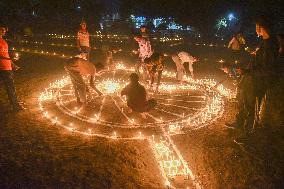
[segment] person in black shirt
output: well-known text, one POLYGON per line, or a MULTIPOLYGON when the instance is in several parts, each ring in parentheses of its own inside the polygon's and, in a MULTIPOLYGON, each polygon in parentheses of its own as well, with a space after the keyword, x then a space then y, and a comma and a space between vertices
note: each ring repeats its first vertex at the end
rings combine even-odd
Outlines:
POLYGON ((244 137, 248 136, 257 126, 262 125, 265 121, 267 113, 266 112, 266 101, 267 91, 274 85, 275 81, 275 74, 277 69, 278 59, 277 60, 278 53, 278 49, 277 44, 275 39, 272 35, 271 30, 272 26, 266 17, 261 17, 256 20, 256 31, 257 35, 262 37, 262 40, 255 51, 252 53, 251 61, 247 64, 243 65, 240 68, 242 76, 238 85, 238 92, 237 96, 238 102, 238 113, 236 117, 237 119, 235 123, 230 125, 241 129, 242 133, 244 137))
POLYGON ((125 96, 124 95, 127 97, 127 106, 131 109, 130 112, 132 112, 132 111, 140 113, 143 118, 146 119, 146 114, 144 113, 154 108, 156 104, 156 100, 153 99, 147 100, 147 96, 146 92, 145 87, 140 84, 139 82, 139 78, 138 74, 134 73, 133 72, 130 76, 130 83, 122 90, 121 95, 121 96, 125 96))
POLYGON ((257 35, 262 37, 262 40, 255 54, 255 60, 252 65, 252 70, 254 90, 256 100, 255 105, 255 111, 254 127, 257 125, 263 125, 265 121, 265 112, 266 104, 267 92, 275 83, 277 70, 279 66, 278 63, 278 47, 276 38, 272 34, 272 25, 269 19, 265 17, 259 17, 256 21, 256 31, 257 35))

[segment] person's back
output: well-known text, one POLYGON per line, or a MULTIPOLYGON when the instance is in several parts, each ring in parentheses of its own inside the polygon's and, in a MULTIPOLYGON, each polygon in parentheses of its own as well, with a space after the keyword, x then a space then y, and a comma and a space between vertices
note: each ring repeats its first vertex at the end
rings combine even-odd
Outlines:
POLYGON ((182 51, 178 53, 178 56, 182 62, 183 63, 187 62, 191 64, 195 61, 194 58, 195 57, 193 57, 188 53, 184 51, 182 51))
POLYGON ((277 42, 275 38, 271 36, 267 39, 263 39, 259 47, 259 49, 256 53, 255 69, 261 71, 265 71, 263 72, 275 70, 277 67, 278 49, 277 42))
POLYGON ((138 82, 136 83, 131 83, 125 87, 121 93, 122 95, 126 95, 127 99, 127 103, 129 107, 131 107, 134 111, 141 112, 142 112, 147 103, 146 95, 146 91, 144 87, 138 82))
POLYGON ((228 48, 231 48, 233 50, 240 50, 240 43, 235 36, 234 36, 229 43, 228 48))
POLYGON ((157 103, 154 99, 147 100, 147 97, 145 88, 139 82, 139 77, 137 73, 132 73, 129 78, 130 78, 130 84, 127 85, 121 92, 121 96, 126 96, 127 98, 127 105, 130 109, 130 112, 134 111, 140 113, 143 119, 146 119, 146 115, 145 112, 149 111, 155 107, 157 103))
POLYGON ((86 54, 84 53, 79 54, 81 55, 76 55, 76 56, 69 59, 68 58, 64 66, 69 69, 73 71, 78 72, 82 75, 86 76, 90 75, 91 76, 95 76, 95 74, 106 68, 105 67, 104 64, 103 64, 100 62, 96 62, 96 63, 87 59, 86 58, 86 54))
POLYGON ((152 54, 153 53, 151 47, 150 42, 144 38, 141 38, 141 41, 139 43, 139 53, 140 57, 150 57, 152 54))

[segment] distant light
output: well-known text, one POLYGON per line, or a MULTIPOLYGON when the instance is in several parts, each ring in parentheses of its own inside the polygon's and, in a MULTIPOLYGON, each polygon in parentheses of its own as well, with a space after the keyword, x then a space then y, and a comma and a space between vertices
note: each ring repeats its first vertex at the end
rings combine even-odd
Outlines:
POLYGON ((101 30, 105 29, 104 28, 103 23, 99 23, 101 30))
POLYGON ((77 6, 77 9, 81 9, 81 6, 77 6))
POLYGON ((234 19, 235 19, 235 17, 233 13, 230 13, 228 16, 228 20, 230 21, 234 19))

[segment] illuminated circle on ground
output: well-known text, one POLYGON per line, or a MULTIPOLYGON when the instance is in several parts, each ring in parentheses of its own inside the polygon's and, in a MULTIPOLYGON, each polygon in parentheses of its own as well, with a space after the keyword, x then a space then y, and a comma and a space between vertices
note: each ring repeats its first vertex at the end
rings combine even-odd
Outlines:
POLYGON ((159 134, 158 128, 164 128, 169 135, 180 134, 189 129, 197 129, 205 126, 211 123, 217 119, 222 115, 224 107, 223 96, 231 96, 230 92, 223 88, 219 90, 213 89, 216 82, 209 80, 196 80, 188 79, 186 84, 178 84, 175 80, 174 74, 165 71, 163 77, 163 82, 160 86, 160 92, 156 93, 152 91, 146 86, 150 98, 156 99, 158 104, 154 109, 147 113, 147 119, 143 119, 139 113, 130 113, 127 107, 125 98, 121 97, 120 92, 124 86, 128 83, 128 76, 134 69, 127 69, 122 65, 117 65, 116 70, 102 72, 96 79, 96 85, 103 94, 101 97, 89 86, 88 99, 88 106, 84 108, 77 105, 70 79, 66 77, 51 84, 41 95, 39 99, 39 104, 44 116, 48 118, 55 124, 66 128, 74 132, 78 132, 84 134, 105 137, 117 137, 131 139, 141 138, 141 135, 146 136, 150 136, 154 134, 159 134))

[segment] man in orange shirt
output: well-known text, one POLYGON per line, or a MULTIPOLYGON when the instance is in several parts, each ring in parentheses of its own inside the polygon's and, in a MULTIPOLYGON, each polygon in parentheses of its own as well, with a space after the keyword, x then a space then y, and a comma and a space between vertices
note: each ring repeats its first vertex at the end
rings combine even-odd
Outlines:
POLYGON ((14 78, 12 68, 12 61, 9 55, 8 50, 8 46, 7 42, 3 39, 3 37, 6 33, 6 28, 4 25, 0 24, 0 77, 3 82, 4 82, 8 95, 10 103, 13 107, 13 111, 17 112, 24 109, 22 105, 19 102, 17 98, 16 92, 14 86, 14 78))

